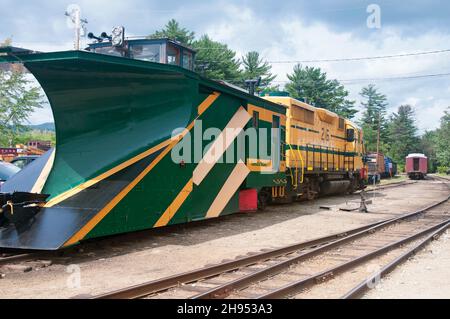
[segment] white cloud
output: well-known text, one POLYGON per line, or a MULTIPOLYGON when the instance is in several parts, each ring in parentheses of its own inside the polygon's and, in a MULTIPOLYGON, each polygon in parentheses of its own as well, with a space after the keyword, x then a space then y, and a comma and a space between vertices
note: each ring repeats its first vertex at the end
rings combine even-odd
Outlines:
POLYGON ((44 107, 45 108, 40 109, 33 114, 29 119, 30 123, 34 125, 39 124, 51 122, 54 122, 53 115, 50 107, 47 103, 44 107))
MULTIPOLYGON (((268 61, 283 61, 376 56, 446 49, 443 45, 450 42, 450 35, 434 30, 411 37, 405 37, 400 29, 385 27, 379 31, 370 33, 364 38, 349 31, 339 32, 322 23, 305 24, 299 16, 293 16, 277 22, 272 20, 268 23, 262 18, 257 16, 251 9, 239 6, 227 5, 223 12, 223 21, 216 21, 205 29, 215 39, 227 43, 233 49, 242 54, 251 50, 259 50, 268 61)), ((403 103, 410 103, 416 108, 418 125, 421 131, 436 128, 445 109, 450 103, 448 84, 448 77, 407 80, 374 81, 381 91, 387 95, 390 103, 390 111, 394 111, 403 103)), ((321 67, 330 77, 342 80, 355 79, 367 79, 418 75, 450 72, 450 63, 449 54, 433 54, 420 56, 354 62, 324 63, 315 63, 309 65, 321 67)), ((273 63, 273 73, 278 74, 277 81, 287 81, 286 74, 292 72, 293 64, 277 64, 273 63)), ((359 90, 370 82, 346 83, 345 85, 359 105, 359 90)))
MULTIPOLYGON (((433 29, 407 37, 402 29, 385 26, 379 31, 367 30, 367 36, 363 37, 364 31, 349 28, 337 30, 331 27, 331 23, 307 21, 300 14, 294 11, 282 19, 271 17, 267 12, 263 14, 256 9, 241 4, 237 5, 223 0, 217 2, 213 5, 202 2, 185 7, 180 5, 174 6, 172 12, 161 12, 157 4, 144 1, 135 1, 133 5, 123 2, 92 1, 80 0, 80 4, 90 21, 91 30, 97 32, 110 29, 115 24, 134 25, 135 29, 129 28, 130 33, 139 34, 144 30, 148 33, 160 28, 169 18, 174 17, 195 31, 199 35, 206 33, 216 40, 225 42, 240 55, 251 50, 258 50, 268 61, 359 57, 385 55, 442 49, 447 49, 446 44, 450 43, 450 33, 433 29)), ((401 103, 410 103, 415 107, 420 131, 437 127, 444 110, 450 103, 450 87, 448 83, 449 77, 375 82, 382 92, 388 96, 391 107, 389 111, 394 111, 401 103)), ((353 62, 327 63, 316 63, 311 65, 320 67, 328 73, 329 77, 340 79, 355 79, 378 78, 450 72, 450 54, 436 54, 425 56, 353 62)), ((49 28, 56 34, 64 34, 63 41, 56 37, 54 42, 34 44, 17 42, 26 46, 45 51, 67 50, 72 48, 72 30, 59 30, 66 27, 63 17, 59 22, 50 23, 49 28)), ((292 71, 293 64, 273 64, 273 72, 278 75, 276 81, 287 81, 286 74, 292 71)), ((346 84, 353 98, 359 102, 359 90, 369 82, 346 84)), ((366 17, 362 15, 361 26, 365 25, 366 17)), ((414 21, 411 26, 419 24, 421 21, 414 21)))

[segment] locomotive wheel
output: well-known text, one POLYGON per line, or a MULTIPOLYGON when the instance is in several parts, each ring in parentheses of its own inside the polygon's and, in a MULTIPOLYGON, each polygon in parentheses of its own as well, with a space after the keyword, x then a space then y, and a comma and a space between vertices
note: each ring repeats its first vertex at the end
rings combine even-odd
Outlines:
POLYGON ((311 201, 317 198, 318 196, 318 192, 313 191, 311 188, 308 188, 307 193, 307 200, 310 201, 311 201))

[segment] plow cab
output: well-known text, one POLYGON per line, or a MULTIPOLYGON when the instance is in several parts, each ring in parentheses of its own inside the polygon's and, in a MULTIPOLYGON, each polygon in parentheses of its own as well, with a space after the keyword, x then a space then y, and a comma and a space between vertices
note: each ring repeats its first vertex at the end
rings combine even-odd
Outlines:
POLYGON ((145 39, 125 40, 119 45, 114 45, 113 41, 104 42, 102 38, 94 37, 97 39, 97 43, 90 44, 86 51, 113 56, 118 56, 138 60, 163 64, 176 65, 192 71, 194 70, 194 62, 196 51, 176 41, 167 38, 155 39, 145 39))

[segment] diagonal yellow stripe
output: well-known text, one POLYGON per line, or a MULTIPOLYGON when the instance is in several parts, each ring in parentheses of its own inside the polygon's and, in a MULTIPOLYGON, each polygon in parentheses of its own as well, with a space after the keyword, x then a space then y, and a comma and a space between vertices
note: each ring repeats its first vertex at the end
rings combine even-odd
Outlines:
MULTIPOLYGON (((146 169, 142 172, 124 189, 109 203, 95 216, 85 225, 71 238, 64 244, 64 247, 68 247, 77 243, 85 237, 106 215, 147 175, 182 139, 194 128, 195 122, 200 116, 190 123, 186 129, 179 135, 177 140, 172 140, 169 146, 160 154, 156 158, 146 169)), ((212 104, 215 101, 211 101, 212 104)))
POLYGON ((44 207, 52 207, 71 197, 92 186, 111 176, 124 169, 134 164, 148 156, 156 152, 169 145, 172 139, 168 139, 160 144, 148 150, 125 162, 92 179, 77 186, 68 191, 61 194, 55 197, 48 202, 44 207))
MULTIPOLYGON (((151 155, 167 146, 171 143, 171 139, 168 139, 160 144, 134 157, 98 176, 75 187, 55 197, 48 202, 44 207, 52 207, 71 197, 92 186, 109 177, 126 168, 151 155)), ((217 99, 221 94, 217 92, 214 92, 203 101, 198 108, 199 112, 199 116, 203 114, 217 99)))
POLYGON ((206 218, 214 218, 218 217, 222 213, 226 206, 230 201, 233 196, 237 191, 247 177, 249 175, 250 171, 245 164, 241 161, 239 161, 225 183, 207 212, 206 218))
POLYGON ((205 101, 200 104, 198 108, 198 114, 200 115, 204 113, 217 99, 220 95, 220 93, 216 92, 215 92, 209 96, 208 97, 205 101))
POLYGON ((75 244, 85 237, 116 205, 147 175, 173 148, 179 141, 175 141, 168 147, 143 171, 125 188, 95 216, 75 235, 67 242, 65 244, 66 247, 75 244))
POLYGON ((193 172, 193 183, 199 186, 216 164, 238 136, 251 118, 247 111, 242 107, 240 107, 220 134, 213 143, 193 172))
POLYGON ((193 183, 192 179, 191 179, 182 190, 163 214, 158 221, 154 226, 155 228, 160 227, 166 226, 175 215, 178 211, 179 209, 186 200, 193 190, 193 183))
POLYGON ((46 181, 49 175, 54 163, 54 161, 56 149, 53 149, 51 154, 47 162, 43 168, 31 191, 31 193, 41 193, 44 187, 46 181))

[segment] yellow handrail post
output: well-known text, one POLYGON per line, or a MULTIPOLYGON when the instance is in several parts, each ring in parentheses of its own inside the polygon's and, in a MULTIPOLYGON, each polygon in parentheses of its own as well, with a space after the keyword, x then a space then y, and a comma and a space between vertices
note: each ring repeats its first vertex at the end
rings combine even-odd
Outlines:
MULTIPOLYGON (((295 181, 294 183, 294 179, 292 175, 292 171, 291 174, 291 178, 293 182, 293 186, 295 191, 298 187, 298 168, 296 164, 296 172, 295 181)), ((291 144, 288 144, 293 154, 295 154, 294 150, 293 149, 291 144)), ((296 158, 295 161, 297 161, 296 158)))
POLYGON ((302 172, 301 179, 300 183, 303 184, 304 182, 304 170, 305 168, 303 158, 300 150, 297 150, 299 154, 299 157, 301 162, 302 172))

